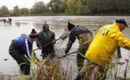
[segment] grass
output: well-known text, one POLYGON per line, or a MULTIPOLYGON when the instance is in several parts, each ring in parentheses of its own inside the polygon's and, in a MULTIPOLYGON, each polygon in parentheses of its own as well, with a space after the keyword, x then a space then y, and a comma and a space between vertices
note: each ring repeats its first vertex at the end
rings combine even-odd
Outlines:
MULTIPOLYGON (((67 80, 71 79, 71 78, 73 74, 70 70, 70 74, 68 75, 67 75, 69 71, 63 70, 65 69, 60 66, 60 61, 58 60, 54 61, 54 60, 49 64, 51 65, 46 66, 45 64, 43 65, 42 66, 38 71, 38 73, 37 80, 67 80)), ((129 69, 129 67, 127 64, 124 71, 122 72, 121 72, 121 68, 124 64, 123 62, 119 62, 115 64, 116 66, 115 65, 114 67, 112 63, 111 65, 108 72, 107 73, 107 78, 106 80, 110 79, 112 80, 130 80, 130 79, 128 79, 126 75, 124 75, 123 79, 122 77, 119 77, 120 72, 121 73, 124 74, 127 74, 129 69)), ((82 73, 82 77, 83 75, 82 79, 83 78, 89 77, 91 76, 86 73, 88 68, 87 67, 89 66, 85 66, 84 70, 83 68, 84 73, 82 73)), ((97 72, 97 68, 95 69, 94 69, 93 73, 93 77, 95 77, 94 73, 95 74, 99 73, 97 72)))
POLYGON ((67 72, 61 67, 60 63, 61 62, 57 59, 54 60, 54 59, 50 61, 51 60, 46 59, 46 61, 44 61, 44 65, 42 65, 39 69, 37 73, 38 73, 37 80, 68 80, 67 73, 66 75, 67 72), (47 64, 46 62, 47 60, 47 64))
MULTIPOLYGON (((34 67, 34 68, 32 68, 31 75, 32 75, 32 79, 29 80, 70 80, 72 77, 73 74, 75 73, 71 71, 73 69, 66 70, 61 66, 61 61, 59 60, 59 58, 56 57, 56 58, 52 59, 47 58, 43 60, 40 63, 37 63, 38 67, 34 67)), ((130 68, 130 66, 128 65, 128 63, 129 62, 128 59, 126 61, 125 63, 126 63, 126 66, 124 67, 125 69, 123 71, 121 71, 122 68, 121 67, 124 66, 124 62, 119 62, 114 64, 111 64, 110 68, 109 69, 107 73, 107 79, 106 80, 130 80, 129 78, 126 78, 129 77, 127 75, 129 73, 129 68, 130 68), (122 77, 119 77, 120 74, 122 74, 124 75, 123 78, 122 77)), ((24 76, 22 76, 23 78, 19 77, 19 79, 18 79, 18 76, 17 75, 16 76, 14 75, 14 76, 4 75, 4 74, 0 74, 0 80, 25 80, 23 79, 24 78, 24 76)), ((87 72, 88 66, 84 66, 84 69, 83 70, 84 73, 80 74, 83 76, 82 78, 87 78, 91 76, 86 73, 87 72)), ((95 77, 95 74, 99 73, 97 72, 97 68, 95 70, 92 71, 92 73, 93 75, 91 77, 95 77)), ((67 58, 64 58, 67 59, 67 58)), ((34 65, 31 65, 34 66, 34 65)), ((18 75, 21 76, 21 75, 18 75)), ((68 61, 69 62, 69 60, 68 61)), ((33 61, 32 62, 33 63, 33 61)), ((83 55, 82 55, 83 56, 83 55)), ((68 66, 68 65, 67 66, 68 66)), ((91 66, 91 65, 90 65, 91 66)), ((71 67, 72 68, 72 67, 71 67)), ((76 76, 75 76, 76 77, 76 76)), ((85 80, 86 80, 86 79, 85 80)))
MULTIPOLYGON (((70 72, 66 71, 65 71, 63 67, 61 67, 60 62, 59 60, 54 61, 54 59, 52 62, 48 62, 47 58, 45 62, 45 60, 42 61, 40 66, 39 66, 37 71, 32 73, 35 73, 32 78, 32 79, 29 80, 67 80, 71 79, 71 78, 73 74, 70 70, 70 72), (71 73, 68 75, 66 74, 71 73), (47 60, 47 64, 46 62, 47 60)), ((121 66, 124 66, 120 64, 117 64, 119 65, 115 67, 114 65, 114 68, 112 64, 108 72, 107 79, 105 80, 108 80, 108 78, 112 80, 130 80, 130 79, 127 79, 127 75, 125 79, 121 79, 121 77, 118 77, 120 73, 127 74, 126 73, 125 71, 121 72, 120 72, 121 70, 121 66)), ((3 76, 1 73, 0 78, 0 80, 17 80, 18 76, 8 76, 3 74, 3 76)), ((83 76, 90 77, 86 74, 88 73, 85 73, 81 75, 83 76)), ((97 72, 95 71, 92 72, 95 74, 97 74, 97 72)), ((87 69, 84 69, 84 71, 87 72, 87 69)), ((24 80, 23 77, 22 79, 18 79, 20 80, 24 80)), ((127 72, 128 74, 128 70, 127 68, 127 72)), ((126 67, 129 68, 129 66, 126 67)))

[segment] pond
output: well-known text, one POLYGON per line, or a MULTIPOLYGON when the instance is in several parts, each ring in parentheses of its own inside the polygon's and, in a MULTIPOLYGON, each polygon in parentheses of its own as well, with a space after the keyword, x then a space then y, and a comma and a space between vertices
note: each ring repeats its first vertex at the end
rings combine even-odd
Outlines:
MULTIPOLYGON (((83 26, 87 28, 92 31, 94 36, 95 36, 97 31, 100 27, 104 25, 113 23, 117 18, 124 18, 127 22, 129 26, 130 26, 130 16, 32 16, 24 17, 26 16, 22 16, 20 17, 9 17, 12 18, 12 22, 11 24, 0 22, 0 51, 1 49, 0 58, 0 74, 7 74, 9 75, 18 74, 19 67, 18 66, 16 62, 12 58, 9 54, 8 52, 9 46, 12 40, 20 36, 20 34, 24 33, 29 34, 33 28, 38 32, 42 30, 42 26, 44 23, 48 23, 51 30, 55 32, 57 38, 62 35, 66 26, 67 28, 67 23, 70 22, 74 24, 83 26), (9 59, 6 61, 4 60, 9 59)), ((76 55, 74 56, 69 56, 70 60, 69 63, 68 63, 66 59, 62 60, 62 64, 64 64, 64 68, 67 69, 68 65, 70 66, 68 67, 73 67, 73 71, 77 71, 76 60, 76 55)), ((63 51, 66 46, 67 42, 67 40, 66 39, 63 43, 59 44, 57 42, 56 47, 58 44, 58 49, 61 49, 56 52, 61 55, 64 54, 64 51, 63 51)), ((130 51, 123 49, 121 49, 122 57, 120 60, 126 62, 125 61, 124 59, 126 59, 129 57, 130 53, 130 51)), ((123 32, 126 37, 130 39, 130 27, 129 28, 126 28, 123 32)), ((72 50, 69 52, 71 52, 77 49, 78 47, 78 42, 74 42, 76 43, 72 46, 72 50)), ((40 55, 41 51, 40 50, 36 51, 36 52, 39 58, 41 59, 40 55)), ((34 44, 34 49, 37 49, 36 44, 34 44)), ((1 17, 0 19, 4 19, 2 18, 9 19, 6 17, 1 17)), ((123 65, 125 66, 124 67, 120 68, 124 70, 126 65, 123 65)))

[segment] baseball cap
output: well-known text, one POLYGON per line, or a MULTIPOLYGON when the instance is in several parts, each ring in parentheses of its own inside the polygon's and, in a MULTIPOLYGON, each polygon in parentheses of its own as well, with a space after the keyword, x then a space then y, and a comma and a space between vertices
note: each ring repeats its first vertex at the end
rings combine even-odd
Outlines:
POLYGON ((116 23, 119 23, 124 24, 127 28, 128 26, 127 22, 123 19, 116 19, 116 23))

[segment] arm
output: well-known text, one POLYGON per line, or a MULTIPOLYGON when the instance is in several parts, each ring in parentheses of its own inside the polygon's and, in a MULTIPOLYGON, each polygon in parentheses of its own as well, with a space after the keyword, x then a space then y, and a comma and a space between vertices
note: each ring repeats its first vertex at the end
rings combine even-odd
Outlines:
POLYGON ((56 43, 55 34, 56 33, 52 32, 52 44, 55 44, 56 43))
POLYGON ((26 38, 25 40, 20 47, 21 47, 21 48, 28 58, 31 59, 31 55, 32 51, 30 50, 33 50, 29 48, 28 40, 26 38))
POLYGON ((26 53, 28 54, 26 54, 28 57, 30 59, 34 57, 34 59, 36 59, 38 62, 39 60, 36 55, 34 51, 33 50, 33 42, 32 44, 31 42, 29 47, 29 43, 27 39, 26 39, 25 43, 26 47, 26 51, 28 51, 26 53), (34 53, 34 56, 33 55, 34 53))
POLYGON ((38 48, 40 48, 42 45, 42 41, 41 36, 42 34, 40 32, 38 38, 36 42, 38 48))
POLYGON ((55 34, 56 33, 52 32, 52 40, 55 40, 55 34))
POLYGON ((75 34, 72 32, 69 34, 69 40, 67 44, 67 46, 65 50, 66 55, 67 54, 72 46, 73 43, 75 42, 76 38, 75 34))
POLYGON ((130 50, 130 39, 127 39, 122 33, 118 31, 119 32, 114 32, 113 34, 115 42, 116 40, 118 45, 119 46, 126 49, 130 50))
POLYGON ((31 52, 32 50, 31 55, 32 60, 34 58, 34 60, 37 60, 39 62, 40 61, 36 55, 36 54, 33 50, 33 43, 31 47, 30 46, 30 50, 31 52), (34 56, 33 55, 34 53, 34 56))

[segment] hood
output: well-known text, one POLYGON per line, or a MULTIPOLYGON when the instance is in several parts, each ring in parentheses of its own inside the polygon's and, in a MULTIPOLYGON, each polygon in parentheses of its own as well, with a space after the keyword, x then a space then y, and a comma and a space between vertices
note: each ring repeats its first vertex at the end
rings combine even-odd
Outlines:
POLYGON ((75 29, 75 25, 71 23, 68 22, 68 30, 71 31, 74 27, 75 29))
POLYGON ((21 38, 22 37, 30 41, 31 42, 32 42, 29 36, 30 35, 25 34, 21 34, 21 38))
POLYGON ((43 31, 45 31, 45 27, 48 26, 48 30, 46 31, 49 31, 49 25, 47 24, 43 24, 43 31))

